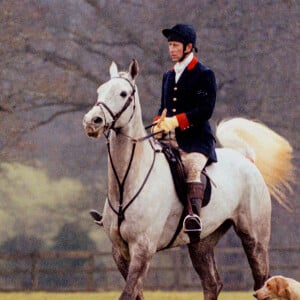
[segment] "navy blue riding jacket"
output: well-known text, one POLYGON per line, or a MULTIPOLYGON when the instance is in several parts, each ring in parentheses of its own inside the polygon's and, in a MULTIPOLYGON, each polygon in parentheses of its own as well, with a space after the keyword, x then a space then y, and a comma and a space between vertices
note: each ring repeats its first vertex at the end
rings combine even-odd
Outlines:
POLYGON ((186 152, 200 152, 209 158, 208 163, 216 162, 217 158, 215 150, 215 139, 209 121, 214 110, 216 98, 216 91, 217 89, 215 77, 213 71, 201 63, 195 57, 185 69, 181 75, 177 83, 175 83, 175 70, 173 69, 165 73, 163 77, 161 103, 159 111, 160 116, 164 108, 167 108, 167 117, 176 116, 179 123, 179 127, 175 131, 177 142, 180 148, 186 152))

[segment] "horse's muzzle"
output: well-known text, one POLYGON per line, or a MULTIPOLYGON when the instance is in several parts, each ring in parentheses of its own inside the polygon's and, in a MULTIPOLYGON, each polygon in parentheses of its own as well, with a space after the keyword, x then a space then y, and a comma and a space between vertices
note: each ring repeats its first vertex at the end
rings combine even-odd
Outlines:
MULTIPOLYGON (((103 122, 99 120, 92 120, 92 122, 87 122, 85 118, 83 120, 83 126, 87 135, 90 137, 97 138, 103 133, 104 129, 101 123, 103 122)), ((101 119, 100 117, 99 119, 101 119)))
POLYGON ((98 138, 100 134, 99 131, 86 131, 86 134, 90 137, 94 138, 98 138))

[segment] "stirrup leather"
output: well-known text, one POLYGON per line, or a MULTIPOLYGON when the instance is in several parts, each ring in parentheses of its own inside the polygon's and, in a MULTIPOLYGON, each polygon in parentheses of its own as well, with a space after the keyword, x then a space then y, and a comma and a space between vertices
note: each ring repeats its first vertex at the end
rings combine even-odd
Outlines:
POLYGON ((191 215, 187 215, 184 219, 183 224, 183 228, 184 232, 188 233, 193 232, 201 232, 202 230, 202 222, 199 216, 195 214, 191 215), (187 228, 189 227, 195 227, 193 228, 187 228))

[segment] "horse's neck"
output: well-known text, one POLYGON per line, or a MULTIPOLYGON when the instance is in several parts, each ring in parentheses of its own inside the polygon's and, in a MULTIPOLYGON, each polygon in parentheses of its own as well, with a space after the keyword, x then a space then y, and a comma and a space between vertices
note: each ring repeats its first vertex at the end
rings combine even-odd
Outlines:
POLYGON ((110 150, 112 163, 109 158, 108 166, 109 192, 111 194, 120 192, 119 191, 116 175, 121 183, 126 173, 128 173, 125 185, 125 192, 128 193, 128 188, 136 189, 136 186, 140 184, 141 178, 145 177, 145 174, 150 165, 153 158, 152 151, 153 151, 148 140, 134 143, 132 139, 138 139, 145 136, 146 134, 141 118, 135 117, 127 127, 121 129, 121 132, 112 132, 110 139, 110 150), (132 159, 130 170, 128 171, 129 165, 132 159), (115 169, 116 173, 114 171, 113 168, 115 169))
MULTIPOLYGON (((139 114, 135 114, 128 124, 124 127, 111 133, 110 138, 111 151, 112 155, 116 156, 119 160, 123 158, 122 155, 128 158, 128 153, 131 153, 134 139, 138 139, 145 136, 146 134, 142 120, 139 114)), ((138 143, 138 145, 143 144, 145 143, 138 143)))

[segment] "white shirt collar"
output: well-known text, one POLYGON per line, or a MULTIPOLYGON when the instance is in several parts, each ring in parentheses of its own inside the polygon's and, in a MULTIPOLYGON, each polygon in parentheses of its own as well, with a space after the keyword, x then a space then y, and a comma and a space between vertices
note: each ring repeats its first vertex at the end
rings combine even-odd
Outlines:
POLYGON ((174 65, 174 69, 176 74, 175 73, 175 78, 176 84, 184 70, 190 63, 193 59, 194 56, 192 51, 183 61, 179 62, 178 62, 174 65))

